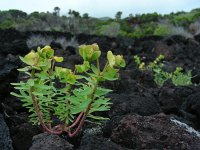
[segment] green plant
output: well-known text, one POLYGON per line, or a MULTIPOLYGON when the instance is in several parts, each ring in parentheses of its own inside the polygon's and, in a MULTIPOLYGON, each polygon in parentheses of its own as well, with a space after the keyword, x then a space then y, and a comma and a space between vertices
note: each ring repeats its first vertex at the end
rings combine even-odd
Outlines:
POLYGON ((0 24, 0 29, 5 29, 14 28, 15 26, 15 25, 14 21, 7 19, 9 20, 1 21, 0 24))
POLYGON ((164 82, 170 79, 175 86, 185 86, 190 85, 192 84, 191 79, 192 78, 191 71, 189 71, 185 74, 182 72, 184 68, 178 67, 177 66, 175 71, 170 73, 163 70, 163 64, 160 62, 164 59, 164 55, 160 55, 152 62, 151 62, 147 65, 146 66, 144 62, 142 62, 140 57, 136 55, 135 57, 134 55, 134 60, 140 70, 144 71, 146 70, 150 70, 152 72, 154 79, 155 83, 160 86, 163 86, 164 82))
POLYGON ((20 83, 12 83, 15 89, 19 90, 19 93, 12 92, 11 94, 21 99, 23 106, 27 108, 30 114, 30 121, 36 125, 41 125, 44 131, 55 134, 60 134, 66 131, 71 138, 79 132, 83 125, 86 118, 96 121, 107 119, 103 117, 94 115, 95 112, 110 110, 110 99, 105 97, 107 93, 111 92, 111 90, 100 87, 99 84, 105 81, 112 81, 118 79, 118 75, 119 67, 125 67, 125 62, 122 55, 113 55, 111 51, 108 51, 107 56, 108 60, 103 69, 100 68, 99 58, 101 54, 101 52, 97 44, 93 44, 91 45, 81 45, 79 48, 79 53, 83 60, 83 64, 76 65, 74 70, 56 66, 56 63, 62 62, 64 58, 60 57, 54 56, 54 51, 50 46, 46 46, 42 49, 38 48, 36 52, 32 51, 23 57, 19 57, 27 66, 18 70, 28 75, 29 79, 26 81, 20 81, 20 83), (55 118, 56 118, 60 121, 56 125, 55 118))
POLYGON ((116 22, 114 22, 110 23, 111 24, 101 26, 100 31, 99 29, 99 34, 102 35, 113 37, 117 37, 120 31, 120 24, 116 22))
POLYGON ((171 30, 169 26, 168 25, 161 24, 159 25, 158 26, 155 30, 154 33, 154 35, 162 36, 169 35, 171 34, 171 30))
POLYGON ((191 71, 189 71, 185 74, 181 71, 183 71, 183 68, 179 67, 178 66, 174 72, 173 71, 172 80, 173 84, 177 86, 179 85, 180 86, 190 85, 192 84, 191 80, 192 76, 191 71))

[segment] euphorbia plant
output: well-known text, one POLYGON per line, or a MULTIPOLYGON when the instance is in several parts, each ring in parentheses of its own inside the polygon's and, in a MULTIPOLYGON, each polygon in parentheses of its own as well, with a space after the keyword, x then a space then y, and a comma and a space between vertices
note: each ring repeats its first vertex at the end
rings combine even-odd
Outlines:
POLYGON ((54 56, 54 51, 50 46, 46 46, 42 49, 38 48, 36 52, 32 51, 28 54, 20 58, 27 66, 18 70, 28 75, 29 77, 27 81, 20 81, 20 83, 12 83, 19 92, 17 93, 12 92, 11 94, 21 99, 24 107, 28 108, 30 115, 30 121, 34 124, 41 125, 44 131, 55 134, 60 134, 66 131, 70 137, 75 136, 81 129, 86 119, 99 120, 108 119, 103 117, 94 115, 94 112, 102 111, 106 111, 110 109, 110 99, 104 96, 111 91, 111 90, 100 87, 99 83, 109 80, 110 81, 118 79, 118 75, 119 67, 125 67, 125 61, 121 55, 114 56, 111 51, 108 51, 107 56, 107 62, 103 68, 100 68, 99 58, 101 54, 101 52, 97 44, 90 45, 81 45, 79 48, 79 54, 83 59, 83 63, 75 66, 73 71, 70 69, 56 66, 56 64, 62 62, 64 58, 60 57, 54 56), (55 120, 59 120, 56 124, 55 120))
POLYGON ((148 70, 152 71, 154 78, 154 82, 155 80, 156 84, 160 86, 160 87, 164 85, 165 81, 171 79, 173 84, 176 86, 187 86, 192 84, 191 80, 192 78, 191 71, 186 72, 188 73, 183 73, 183 68, 179 67, 176 67, 176 70, 173 72, 165 72, 163 68, 164 64, 160 62, 164 59, 164 55, 159 55, 155 60, 151 62, 147 65, 146 66, 144 62, 142 62, 140 57, 136 55, 137 56, 134 56, 135 63, 136 63, 139 69, 143 71, 148 70))

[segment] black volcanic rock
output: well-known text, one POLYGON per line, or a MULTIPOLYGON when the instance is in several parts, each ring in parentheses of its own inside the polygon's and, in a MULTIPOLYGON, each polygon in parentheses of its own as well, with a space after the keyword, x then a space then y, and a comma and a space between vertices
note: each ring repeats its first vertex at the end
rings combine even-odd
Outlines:
POLYGON ((57 135, 50 134, 46 133, 43 133, 41 134, 36 135, 33 137, 33 141, 31 147, 30 146, 29 150, 71 150, 73 149, 73 145, 72 145, 65 140, 61 138, 57 135))
MULTIPOLYGON (((40 36, 46 38, 51 37, 53 41, 49 44, 55 49, 55 54, 59 56, 63 56, 64 60, 61 66, 74 69, 74 65, 82 63, 82 59, 78 54, 78 45, 83 44, 90 44, 97 43, 102 51, 100 62, 104 65, 106 62, 106 54, 108 50, 112 50, 114 54, 123 54, 126 61, 127 66, 119 72, 120 76, 119 80, 111 82, 102 83, 102 86, 114 90, 107 96, 113 103, 109 112, 98 112, 98 114, 111 118, 103 127, 103 135, 97 135, 83 134, 70 141, 75 147, 75 149, 125 149, 124 147, 135 149, 191 149, 198 150, 199 146, 199 139, 172 123, 169 116, 173 114, 179 117, 197 129, 200 129, 199 116, 200 116, 199 107, 199 86, 176 87, 168 80, 163 87, 159 87, 155 84, 153 74, 149 71, 140 71, 133 59, 133 55, 139 55, 146 64, 152 61, 160 54, 165 54, 166 58, 163 63, 165 71, 171 72, 178 66, 184 67, 184 71, 192 70, 192 82, 198 84, 200 80, 200 39, 197 35, 194 39, 189 39, 179 36, 166 37, 150 36, 139 39, 127 38, 122 37, 118 38, 111 38, 103 36, 89 35, 82 34, 78 35, 73 35, 68 33, 56 32, 44 32, 40 31, 28 32, 20 32, 13 30, 0 30, 0 93, 1 113, 7 114, 6 121, 9 126, 14 148, 18 150, 28 149, 32 142, 32 137, 37 134, 42 133, 39 127, 33 126, 29 123, 27 118, 28 114, 27 109, 21 107, 21 102, 17 99, 8 95, 13 89, 9 82, 17 82, 23 77, 16 69, 24 65, 19 59, 19 55, 23 56, 29 52, 32 48, 27 46, 27 41, 33 36, 40 36), (73 44, 64 43, 76 38, 73 44), (156 115, 162 112, 168 115, 156 115), (61 42, 55 39, 61 39, 61 42)), ((49 149, 57 149, 57 147, 64 148, 72 148, 70 144, 64 145, 65 140, 60 137, 45 134, 34 137, 32 149, 39 149, 44 145, 49 149)), ((88 123, 84 123, 83 131, 88 128, 88 123)), ((94 124, 89 124, 91 128, 94 124)), ((36 51, 37 44, 34 48, 36 51)))
POLYGON ((3 150, 13 150, 12 143, 12 142, 9 131, 8 127, 5 122, 3 117, 0 113, 0 149, 3 150))
POLYGON ((80 147, 78 150, 129 150, 128 148, 122 147, 119 145, 113 142, 106 138, 102 138, 104 137, 97 135, 99 136, 91 135, 86 135, 84 136, 83 136, 80 147))
POLYGON ((159 104, 156 100, 152 95, 147 93, 144 95, 139 95, 135 93, 131 93, 133 94, 114 94, 110 95, 113 104, 110 111, 109 110, 109 115, 112 119, 113 116, 118 116, 122 115, 131 114, 135 113, 143 116, 147 116, 156 114, 160 112, 161 112, 159 104))
POLYGON ((11 61, 16 60, 14 56, 13 59, 14 60, 10 61, 8 56, 3 62, 2 60, 2 65, 0 67, 0 94, 4 94, 5 95, 9 94, 10 90, 11 90, 11 86, 10 83, 15 82, 17 78, 18 74, 18 71, 16 69, 20 67, 17 65, 17 61, 13 62, 11 61))
MULTIPOLYGON (((186 108, 185 110, 190 113, 195 115, 199 118, 197 119, 200 119, 200 108, 199 110, 200 106, 200 93, 199 91, 197 92, 192 94, 188 96, 186 103, 186 108)), ((196 122, 200 124, 198 121, 196 122)))
POLYGON ((144 117, 136 115, 127 115, 123 117, 117 127, 112 130, 111 140, 116 143, 128 148, 135 149, 159 149, 188 150, 199 150, 200 148, 200 137, 199 137, 195 134, 189 132, 184 128, 171 121, 170 117, 167 116, 162 114, 158 114, 160 115, 156 115, 144 117))
POLYGON ((28 35, 25 34, 15 30, 10 29, 8 30, 0 30, 0 45, 1 45, 0 49, 0 53, 9 54, 24 54, 28 53, 28 48, 26 42, 27 37, 28 39, 28 35))

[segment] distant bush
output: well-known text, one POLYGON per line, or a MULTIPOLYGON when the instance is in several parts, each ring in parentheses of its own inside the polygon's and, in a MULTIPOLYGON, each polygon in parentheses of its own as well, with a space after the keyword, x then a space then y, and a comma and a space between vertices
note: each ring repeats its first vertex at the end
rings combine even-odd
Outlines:
POLYGON ((129 18, 134 22, 138 22, 136 23, 140 24, 152 22, 156 22, 158 21, 163 17, 161 15, 155 12, 153 13, 141 14, 137 14, 133 17, 129 18))
POLYGON ((113 22, 110 24, 102 26, 99 32, 100 32, 100 35, 103 35, 113 37, 117 37, 120 31, 120 24, 116 22, 113 22))
POLYGON ((119 35, 122 36, 126 36, 134 38, 139 38, 151 35, 153 35, 154 31, 156 28, 156 24, 152 22, 150 23, 143 24, 141 25, 134 25, 136 26, 132 27, 132 30, 128 32, 125 31, 127 30, 123 31, 121 30, 119 35))
POLYGON ((127 36, 137 38, 143 37, 144 35, 143 31, 140 27, 136 27, 133 32, 128 34, 127 36))
POLYGON ((172 21, 172 23, 176 24, 174 25, 182 26, 186 27, 200 17, 200 12, 196 11, 192 11, 194 12, 186 13, 184 12, 177 15, 174 15, 171 21, 172 21))
POLYGON ((14 28, 15 27, 15 23, 11 20, 6 20, 2 22, 0 22, 0 29, 5 29, 14 28))
POLYGON ((186 38, 191 38, 193 37, 192 34, 187 31, 182 27, 176 26, 174 26, 170 24, 159 24, 157 28, 155 29, 154 34, 155 35, 161 36, 172 35, 180 35, 185 37, 186 38))
POLYGON ((160 24, 161 25, 157 25, 159 26, 155 29, 154 34, 155 35, 161 36, 170 35, 171 33, 170 27, 168 25, 160 24))
POLYGON ((50 31, 51 29, 49 25, 47 24, 48 23, 39 19, 33 18, 28 20, 27 20, 23 22, 19 23, 15 26, 16 29, 20 31, 50 31))
POLYGON ((183 11, 175 13, 171 13, 166 15, 162 15, 157 13, 137 14, 135 16, 131 15, 125 19, 121 18, 122 12, 116 12, 116 19, 108 18, 95 18, 91 17, 86 13, 81 16, 79 12, 72 10, 69 11, 67 15, 59 16, 60 8, 55 7, 52 12, 34 12, 30 14, 26 14, 24 11, 16 10, 0 11, 0 29, 14 28, 20 31, 49 31, 70 32, 75 35, 80 33, 100 35, 104 35, 112 37, 120 36, 124 36, 136 38, 139 38, 151 35, 160 35, 158 36, 172 35, 176 34, 185 36, 187 38, 191 38, 195 35, 200 33, 199 25, 200 13, 200 9, 195 9, 190 12, 185 12, 183 11))
POLYGON ((156 28, 157 28, 155 23, 151 22, 149 23, 143 24, 138 27, 133 31, 132 36, 132 37, 136 37, 139 38, 151 35, 153 35, 154 32, 156 28))
POLYGON ((120 23, 120 30, 124 32, 130 33, 133 32, 133 26, 126 20, 122 21, 120 23))

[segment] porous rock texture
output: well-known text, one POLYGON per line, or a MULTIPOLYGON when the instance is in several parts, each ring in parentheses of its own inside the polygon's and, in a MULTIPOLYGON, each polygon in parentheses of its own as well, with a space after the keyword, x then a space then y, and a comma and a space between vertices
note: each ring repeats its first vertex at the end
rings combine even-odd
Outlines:
POLYGON ((43 133, 39 134, 33 137, 33 141, 31 147, 30 146, 29 150, 71 150, 73 149, 73 145, 72 145, 65 140, 61 138, 57 135, 50 134, 46 133, 43 133))
MULTIPOLYGON (((13 146, 15 150, 39 149, 45 146, 48 150, 52 148, 85 150, 88 149, 94 150, 111 149, 115 150, 128 149, 181 149, 196 150, 200 149, 199 138, 192 133, 187 132, 186 129, 170 121, 172 115, 179 120, 198 130, 200 129, 199 95, 200 71, 200 35, 195 36, 192 40, 181 36, 161 37, 157 36, 151 36, 139 39, 125 38, 122 37, 118 38, 100 37, 93 35, 88 35, 82 34, 74 36, 68 33, 54 32, 20 32, 13 30, 0 30, 0 113, 4 114, 6 122, 10 130, 11 139, 13 140, 13 146), (126 67, 121 70, 119 80, 112 82, 101 84, 106 87, 114 91, 107 95, 112 101, 111 109, 107 112, 98 114, 111 119, 101 125, 101 134, 87 134, 83 132, 74 139, 70 139, 65 136, 58 136, 46 134, 38 134, 42 132, 40 127, 34 126, 28 123, 28 113, 26 109, 22 107, 20 100, 10 95, 14 88, 9 84, 12 82, 17 82, 25 77, 15 70, 23 66, 19 59, 19 55, 23 56, 33 49, 38 48, 33 43, 39 41, 30 41, 31 37, 43 37, 43 43, 37 46, 45 46, 45 38, 60 39, 63 40, 54 40, 49 43, 55 51, 55 54, 64 57, 64 61, 61 66, 71 68, 82 61, 78 54, 78 45, 97 43, 102 51, 102 56, 101 61, 104 65, 107 51, 112 50, 114 54, 122 54, 126 61, 126 67), (192 70, 192 81, 196 86, 177 87, 172 85, 170 81, 166 82, 163 87, 158 87, 153 80, 153 75, 149 72, 143 72, 138 70, 133 58, 134 54, 142 57, 142 60, 147 63, 154 60, 160 54, 165 54, 164 69, 167 71, 172 71, 178 66, 183 67, 185 71, 192 70), (67 44, 61 41, 74 41, 74 43, 67 44), (31 43, 27 44, 28 39, 31 43)), ((89 129, 94 129, 95 125, 86 123, 82 131, 89 129)), ((11 143, 8 139, 6 146, 9 147, 11 143)), ((6 134, 9 140, 9 134, 6 134)))
POLYGON ((171 118, 162 114, 158 114, 158 115, 147 116, 131 115, 127 115, 122 118, 116 128, 112 129, 111 140, 116 143, 131 149, 163 149, 176 150, 199 149, 200 147, 200 137, 194 134, 194 135, 187 131, 183 128, 179 126, 178 126, 169 119, 171 118))
POLYGON ((12 143, 12 141, 10 137, 9 129, 5 122, 3 117, 1 113, 0 116, 0 149, 5 150, 13 150, 12 143))

